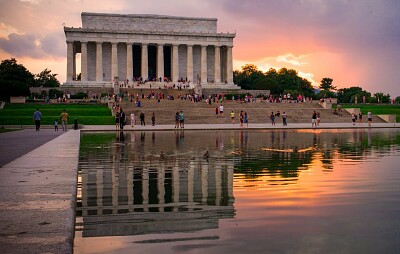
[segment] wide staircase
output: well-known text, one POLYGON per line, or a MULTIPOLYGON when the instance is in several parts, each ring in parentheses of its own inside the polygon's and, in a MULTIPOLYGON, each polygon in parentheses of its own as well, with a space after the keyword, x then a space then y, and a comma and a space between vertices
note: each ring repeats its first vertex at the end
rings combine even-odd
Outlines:
MULTIPOLYGON (((231 123, 230 116, 232 110, 235 114, 235 122, 239 123, 239 115, 240 111, 247 112, 249 119, 249 123, 270 123, 269 117, 272 112, 276 113, 279 109, 281 116, 284 111, 288 115, 287 120, 288 124, 293 123, 311 123, 311 119, 313 111, 320 112, 321 123, 338 123, 351 122, 351 115, 343 110, 342 116, 335 115, 333 109, 325 109, 317 103, 305 103, 301 104, 295 103, 271 103, 260 100, 256 102, 244 103, 228 101, 223 102, 224 110, 223 116, 215 114, 215 109, 221 105, 220 103, 213 103, 209 105, 204 102, 194 102, 187 100, 176 99, 174 100, 168 100, 164 99, 159 102, 154 99, 143 99, 141 102, 141 107, 136 107, 135 102, 125 101, 121 102, 121 106, 126 114, 129 125, 130 121, 129 115, 133 112, 136 116, 137 122, 139 119, 139 114, 143 112, 145 114, 146 124, 151 124, 151 117, 154 111, 156 119, 156 124, 174 124, 176 112, 184 111, 185 124, 223 124, 231 123)), ((379 118, 374 116, 373 122, 384 122, 379 118)), ((274 120, 278 123, 282 123, 281 117, 278 117, 274 120)), ((365 114, 362 121, 367 122, 365 114)))

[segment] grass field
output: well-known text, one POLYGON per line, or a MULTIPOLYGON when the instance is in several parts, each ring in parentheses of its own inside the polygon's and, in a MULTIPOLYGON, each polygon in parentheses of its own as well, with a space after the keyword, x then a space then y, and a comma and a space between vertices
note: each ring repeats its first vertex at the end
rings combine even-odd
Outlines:
POLYGON ((61 113, 64 108, 70 116, 69 124, 73 124, 75 118, 78 119, 78 124, 91 125, 105 125, 114 124, 115 122, 110 110, 106 105, 93 105, 71 104, 45 104, 47 105, 39 104, 6 104, 4 109, 0 110, 0 126, 5 125, 33 125, 33 114, 37 107, 43 115, 41 123, 43 125, 53 125, 55 119, 59 119, 61 113))
POLYGON ((361 111, 365 116, 370 110, 373 115, 388 114, 395 114, 396 116, 396 122, 400 122, 400 105, 393 105, 385 104, 387 105, 371 104, 341 104, 343 108, 360 108, 361 111))

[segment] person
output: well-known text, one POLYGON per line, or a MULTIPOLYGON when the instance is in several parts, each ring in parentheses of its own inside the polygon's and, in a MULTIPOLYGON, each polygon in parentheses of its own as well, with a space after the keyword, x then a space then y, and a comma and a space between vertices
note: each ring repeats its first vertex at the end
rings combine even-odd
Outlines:
POLYGON ((179 128, 180 117, 179 112, 176 112, 175 119, 175 128, 179 128))
POLYGON ((42 116, 41 111, 40 113, 39 109, 36 109, 36 110, 33 115, 33 119, 35 123, 36 129, 36 131, 39 131, 40 129, 40 123, 42 116))
POLYGON ((217 116, 218 118, 218 114, 219 110, 217 106, 215 109, 216 118, 217 116))
POLYGON ((275 124, 275 116, 273 112, 271 112, 270 119, 273 127, 275 124))
POLYGON ((69 114, 67 113, 65 109, 64 109, 60 116, 60 118, 62 125, 63 131, 67 131, 67 127, 69 118, 69 114))
POLYGON ((119 130, 120 128, 120 114, 118 110, 115 114, 115 120, 116 130, 119 130))
POLYGON ((320 124, 320 112, 317 112, 317 116, 316 125, 319 126, 320 124))
POLYGON ((371 126, 372 120, 372 113, 369 111, 368 110, 367 116, 368 122, 368 126, 371 126))
POLYGON ((244 112, 244 123, 246 126, 247 128, 248 126, 248 121, 249 115, 248 117, 247 112, 244 112))
POLYGON ((179 115, 180 119, 179 123, 180 121, 180 127, 183 128, 184 128, 184 115, 183 111, 180 111, 179 115))
POLYGON ((55 119, 54 124, 54 130, 57 131, 58 131, 58 121, 59 120, 55 119))
POLYGON ((151 120, 152 122, 152 126, 155 126, 155 116, 154 112, 153 112, 151 120))
POLYGON ((363 117, 361 110, 358 115, 359 120, 359 124, 362 125, 362 115, 363 117))
POLYGON ((230 114, 230 117, 231 119, 233 125, 235 121, 234 120, 235 114, 233 110, 232 110, 230 114))
POLYGON ((120 129, 123 130, 126 120, 126 115, 124 111, 123 111, 121 107, 120 112, 120 129))
POLYGON ((316 127, 317 126, 316 122, 317 118, 317 114, 315 110, 312 115, 312 127, 316 127))
POLYGON ((286 122, 287 114, 286 115, 285 110, 282 115, 283 126, 287 126, 287 120, 286 122))
POLYGON ((355 113, 352 113, 351 117, 353 125, 355 125, 356 117, 355 118, 355 113))
POLYGON ((243 111, 241 111, 240 114, 240 127, 244 126, 243 125, 244 119, 243 111))
POLYGON ((224 108, 222 104, 221 104, 219 108, 219 113, 222 118, 223 116, 224 108))
POLYGON ((145 126, 145 116, 143 112, 141 112, 140 117, 140 119, 141 125, 145 126))
POLYGON ((131 121, 131 127, 135 127, 134 126, 136 123, 136 117, 134 113, 131 113, 130 117, 131 121))

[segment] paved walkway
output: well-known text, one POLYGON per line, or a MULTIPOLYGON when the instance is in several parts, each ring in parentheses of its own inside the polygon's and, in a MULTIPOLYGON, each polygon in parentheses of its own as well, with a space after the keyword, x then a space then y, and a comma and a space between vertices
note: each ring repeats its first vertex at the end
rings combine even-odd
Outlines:
MULTIPOLYGON (((77 182, 77 171, 79 155, 80 131, 71 130, 65 133, 61 132, 57 133, 50 129, 37 132, 31 129, 26 130, 0 134, 0 157, 2 161, 0 168, 0 247, 1 253, 72 253, 74 229, 77 182)), ((184 130, 203 130, 240 129, 239 124, 212 124, 208 125, 201 124, 197 125, 186 125, 184 130)), ((248 129, 312 129, 310 123, 305 124, 294 124, 290 124, 285 127, 278 123, 274 128, 269 124, 249 124, 248 129)), ((322 123, 318 129, 334 129, 369 128, 367 124, 353 126, 351 123, 322 123)), ((125 131, 166 130, 176 130, 173 125, 152 125, 134 127, 126 126, 125 131)), ((110 131, 115 130, 115 126, 84 126, 82 131, 110 131)), ((376 123, 370 128, 399 128, 399 124, 387 123, 376 123)))
MULTIPOLYGON (((34 149, 9 163, 0 168, 0 247, 1 253, 72 253, 75 213, 78 157, 80 140, 80 131, 69 131, 58 137, 35 149, 34 147, 39 144, 35 137, 31 135, 30 130, 13 133, 19 135, 12 144, 3 148, 4 133, 0 134, 2 153, 13 153, 12 156, 16 156, 27 149, 34 149), (18 146, 20 151, 11 147, 13 145, 18 146)), ((41 130, 39 135, 43 140, 47 132, 41 130)), ((52 135, 48 133, 50 140, 52 135)))
POLYGON ((64 133, 61 131, 56 132, 52 129, 41 129, 39 132, 34 129, 22 129, 24 130, 12 131, 13 132, 0 133, 0 138, 1 142, 0 149, 0 168, 6 164, 16 159, 40 146, 64 133))

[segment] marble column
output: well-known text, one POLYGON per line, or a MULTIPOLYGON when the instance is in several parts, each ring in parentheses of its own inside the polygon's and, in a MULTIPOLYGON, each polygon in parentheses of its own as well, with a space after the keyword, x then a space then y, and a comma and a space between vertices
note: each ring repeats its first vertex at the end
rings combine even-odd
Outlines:
POLYGON ((207 46, 203 46, 202 44, 201 49, 201 84, 207 84, 207 46))
POLYGON ((215 64, 214 75, 214 79, 215 83, 220 83, 221 81, 221 64, 220 60, 221 60, 220 50, 220 46, 215 46, 215 64))
POLYGON ((233 46, 227 46, 227 79, 227 83, 229 84, 233 84, 233 67, 232 50, 233 46))
POLYGON ((96 199, 97 210, 98 214, 102 214, 103 206, 103 192, 104 188, 103 179, 103 169, 100 168, 96 170, 96 199))
POLYGON ((194 83, 193 74, 193 45, 187 45, 187 76, 186 74, 188 81, 190 81, 192 85, 194 83))
POLYGON ((100 82, 103 81, 103 64, 102 57, 103 59, 102 52, 102 42, 96 42, 96 81, 100 82))
POLYGON ((131 81, 133 76, 133 60, 132 47, 132 43, 127 43, 127 64, 126 79, 129 81, 131 81))
POLYGON ((133 212, 134 198, 134 194, 133 189, 134 191, 133 176, 133 167, 129 167, 128 169, 127 180, 127 190, 128 204, 128 208, 130 212, 133 212))
POLYGON ((180 45, 173 45, 172 50, 172 80, 173 82, 177 82, 179 79, 179 59, 178 46, 180 45))
POLYGON ((74 49, 73 56, 73 77, 72 75, 73 79, 74 80, 76 81, 77 76, 76 71, 76 53, 74 49))
POLYGON ((87 59, 87 42, 81 42, 81 81, 88 81, 88 76, 87 59))
POLYGON ((116 77, 118 77, 118 58, 117 47, 117 43, 112 43, 112 49, 111 66, 111 80, 115 81, 117 81, 113 79, 116 77))
POLYGON ((67 74, 66 81, 69 82, 73 81, 74 79, 74 57, 73 42, 71 42, 67 41, 67 74))
POLYGON ((148 211, 149 195, 149 172, 148 165, 143 165, 142 178, 142 197, 143 203, 142 201, 144 211, 148 211))
POLYGON ((201 186, 202 200, 202 204, 205 205, 207 204, 208 194, 208 173, 209 165, 210 164, 206 163, 201 166, 201 186))
POLYGON ((164 80, 164 45, 162 44, 158 44, 157 47, 157 81, 159 81, 160 76, 162 81, 164 80))
POLYGON ((114 214, 118 214, 119 196, 119 177, 118 168, 116 167, 117 168, 112 168, 112 209, 113 207, 112 212, 114 214))
POLYGON ((159 207, 159 212, 163 212, 164 211, 165 199, 165 166, 164 162, 161 162, 161 164, 159 168, 157 170, 157 184, 158 196, 157 194, 159 207))
POLYGON ((172 189, 174 208, 173 206, 173 211, 177 211, 178 209, 178 204, 180 200, 180 191, 179 193, 180 187, 180 180, 179 182, 180 177, 179 166, 177 165, 175 165, 172 170, 172 183, 173 189, 172 189))
POLYGON ((148 79, 148 44, 144 44, 144 42, 141 46, 141 75, 144 81, 148 79))

